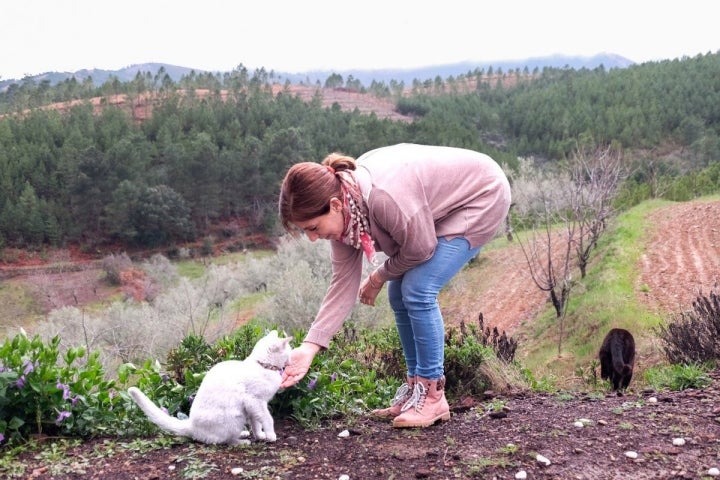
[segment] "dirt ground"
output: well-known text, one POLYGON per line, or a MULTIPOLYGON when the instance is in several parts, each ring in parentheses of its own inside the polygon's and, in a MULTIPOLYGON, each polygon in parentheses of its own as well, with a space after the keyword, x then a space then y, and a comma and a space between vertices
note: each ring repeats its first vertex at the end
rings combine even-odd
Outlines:
MULTIPOLYGON (((129 439, 93 439, 71 448, 53 460, 27 452, 25 478, 80 478, 149 479, 157 478, 370 479, 520 478, 523 470, 529 479, 681 479, 713 478, 707 472, 720 466, 720 371, 715 371, 709 388, 679 392, 630 391, 625 396, 576 394, 545 395, 526 392, 475 400, 475 405, 454 405, 452 421, 423 430, 396 430, 389 425, 364 418, 351 426, 340 421, 314 431, 304 431, 289 419, 277 422, 278 442, 270 444, 259 443, 246 447, 213 447, 177 440, 161 449, 140 448, 129 439), (535 459, 538 453, 550 461, 548 466, 535 459), (350 436, 338 436, 345 429, 350 436)), ((720 201, 674 204, 652 213, 653 228, 647 232, 648 245, 638 266, 637 296, 651 308, 670 313, 688 307, 697 294, 717 290, 720 279, 720 201)), ((494 270, 484 276, 495 285, 478 305, 477 295, 460 301, 461 306, 446 307, 446 317, 450 323, 482 311, 486 319, 511 333, 520 322, 530 320, 543 305, 543 297, 527 281, 522 253, 516 248, 485 252, 494 270)), ((65 272, 62 281, 54 281, 46 274, 41 288, 53 308, 64 301, 80 301, 68 282, 73 272, 65 272)), ((12 281, 33 281, 30 274, 12 281)), ((85 281, 96 282, 87 269, 85 281)))
POLYGON ((705 389, 670 393, 642 392, 636 395, 598 397, 583 395, 519 394, 493 400, 503 408, 498 410, 478 407, 455 407, 451 421, 422 430, 393 429, 389 424, 367 419, 350 426, 340 423, 313 431, 305 431, 289 420, 278 422, 276 429, 279 437, 276 443, 257 443, 247 446, 208 446, 178 440, 173 444, 147 451, 137 442, 96 439, 68 449, 53 463, 33 458, 32 452, 25 455, 28 466, 25 478, 162 479, 168 478, 339 479, 513 479, 689 479, 710 478, 709 469, 720 468, 720 372, 714 372, 712 386, 705 389))

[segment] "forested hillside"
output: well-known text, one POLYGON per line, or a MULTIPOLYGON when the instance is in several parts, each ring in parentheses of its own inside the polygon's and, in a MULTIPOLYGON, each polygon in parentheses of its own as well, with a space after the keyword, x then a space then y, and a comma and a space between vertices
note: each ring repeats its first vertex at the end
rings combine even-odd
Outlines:
POLYGON ((131 247, 171 247, 186 241, 259 232, 276 232, 275 202, 279 183, 288 166, 303 160, 319 160, 333 150, 356 156, 380 145, 402 142, 451 145, 485 151, 509 168, 516 168, 519 157, 533 158, 536 163, 560 163, 579 146, 611 146, 621 149, 630 174, 617 199, 621 209, 650 197, 684 200, 720 189, 720 54, 708 54, 686 59, 636 65, 625 69, 553 69, 500 72, 473 71, 456 78, 418 80, 407 86, 401 82, 361 84, 355 79, 332 76, 310 101, 293 94, 289 84, 278 88, 264 69, 251 73, 242 67, 221 75, 191 73, 176 83, 167 75, 139 75, 131 82, 109 81, 99 87, 72 79, 56 85, 28 81, 9 87, 0 97, 0 247, 37 248, 47 245, 78 244, 89 250, 110 244, 131 247), (338 105, 324 106, 321 95, 329 89, 348 89, 372 99, 392 99, 399 114, 413 117, 412 121, 395 121, 338 105), (113 96, 122 94, 132 101, 147 98, 148 115, 140 117, 112 102, 113 96), (45 107, 56 101, 74 101, 73 106, 61 111, 45 107), (101 96, 98 109, 89 99, 101 96))

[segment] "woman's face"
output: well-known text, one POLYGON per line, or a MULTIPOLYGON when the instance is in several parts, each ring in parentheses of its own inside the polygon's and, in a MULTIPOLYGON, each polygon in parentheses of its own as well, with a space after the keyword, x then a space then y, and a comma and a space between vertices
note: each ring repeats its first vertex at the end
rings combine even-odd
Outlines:
POLYGON ((297 221, 293 223, 304 232, 310 241, 314 241, 320 239, 341 241, 345 225, 343 213, 342 202, 338 199, 333 197, 330 202, 330 209, 327 213, 305 221, 297 221))

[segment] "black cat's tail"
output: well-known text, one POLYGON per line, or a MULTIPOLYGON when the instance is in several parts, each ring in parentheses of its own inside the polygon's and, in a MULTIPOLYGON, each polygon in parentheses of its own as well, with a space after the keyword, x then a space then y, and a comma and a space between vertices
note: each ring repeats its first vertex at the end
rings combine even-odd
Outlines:
POLYGON ((146 415, 148 419, 162 429, 172 434, 191 437, 192 433, 190 420, 183 420, 170 416, 162 410, 140 390, 135 387, 131 387, 127 390, 129 394, 135 402, 146 415))
POLYGON ((619 374, 626 375, 632 372, 632 366, 625 363, 624 354, 624 342, 619 338, 612 342, 611 343, 611 356, 614 370, 619 374))

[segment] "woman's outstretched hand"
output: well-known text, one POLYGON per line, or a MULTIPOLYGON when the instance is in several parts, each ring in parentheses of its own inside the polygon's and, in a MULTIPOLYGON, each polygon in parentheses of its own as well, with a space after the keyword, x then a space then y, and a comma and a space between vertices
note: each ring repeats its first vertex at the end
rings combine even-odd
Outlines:
POLYGON ((287 388, 296 384, 306 375, 315 356, 321 347, 316 344, 304 341, 301 345, 293 349, 291 353, 289 363, 283 370, 280 388, 287 388))
POLYGON ((360 302, 367 305, 374 306, 376 298, 383 286, 384 282, 377 279, 373 277, 374 272, 373 271, 361 285, 359 292, 359 296, 360 302))

